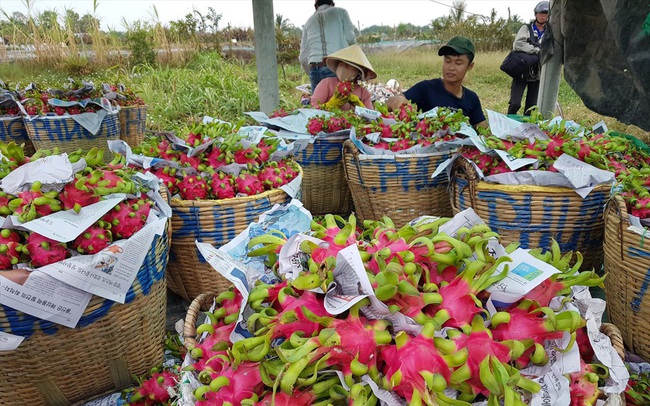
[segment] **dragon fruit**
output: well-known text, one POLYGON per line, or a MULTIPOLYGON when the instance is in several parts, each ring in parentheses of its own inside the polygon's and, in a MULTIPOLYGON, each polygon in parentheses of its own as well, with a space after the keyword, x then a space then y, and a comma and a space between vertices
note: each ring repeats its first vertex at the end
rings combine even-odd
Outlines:
POLYGON ((60 199, 64 210, 74 209, 77 213, 83 207, 96 203, 100 200, 100 196, 95 195, 94 191, 86 186, 86 178, 80 176, 77 181, 66 184, 66 185, 60 195, 60 199))
POLYGON ((174 370, 170 369, 165 369, 159 373, 157 369, 153 369, 149 378, 141 381, 139 387, 135 388, 132 393, 128 398, 126 405, 131 406, 150 406, 164 404, 168 404, 171 400, 170 390, 177 386, 179 379, 178 373, 174 370))
POLYGON ((0 230, 0 270, 5 270, 12 269, 12 267, 21 261, 21 256, 22 246, 20 243, 21 238, 20 238, 19 234, 14 231, 7 229, 0 230))
POLYGON ((466 349, 446 356, 440 353, 434 343, 435 328, 433 323, 426 323, 423 329, 419 335, 411 338, 406 332, 400 330, 395 337, 396 344, 380 347, 380 357, 386 362, 383 369, 384 377, 383 385, 387 389, 391 389, 411 403, 414 397, 419 400, 426 399, 431 399, 427 404, 434 404, 436 395, 444 401, 445 397, 442 393, 449 383, 452 375, 452 369, 465 363, 468 355, 466 349))
MULTIPOLYGON (((598 388, 598 384, 601 377, 596 371, 596 366, 591 364, 587 364, 582 360, 580 360, 580 371, 569 374, 571 402, 569 406, 588 406, 595 405, 598 398, 601 394, 601 392, 598 388)), ((603 378, 607 378, 608 372, 605 367, 601 367, 606 369, 603 378)))
POLYGON ((262 164, 268 161, 273 153, 277 150, 278 145, 278 141, 273 142, 266 138, 262 138, 257 145, 258 150, 259 150, 257 158, 257 163, 262 164))
POLYGON ((283 392, 279 392, 275 394, 269 393, 257 402, 254 406, 304 406, 313 404, 317 399, 316 395, 309 391, 303 391, 295 390, 292 395, 287 394, 283 392))
POLYGON ((201 164, 202 160, 202 156, 191 156, 187 155, 187 153, 179 151, 177 160, 179 160, 181 164, 185 166, 189 166, 193 168, 198 169, 201 164))
POLYGON ((336 92, 340 94, 343 97, 349 97, 352 92, 353 92, 354 88, 355 87, 353 82, 349 81, 339 81, 337 84, 336 88, 336 92))
POLYGON ((31 259, 31 265, 34 267, 40 267, 66 259, 70 254, 65 243, 62 243, 48 238, 36 233, 32 232, 27 238, 25 245, 23 245, 22 250, 25 254, 29 255, 31 259))
POLYGON ((111 225, 111 233, 115 239, 125 239, 129 238, 134 234, 143 228, 149 215, 150 209, 153 204, 150 200, 136 199, 130 199, 121 202, 102 217, 102 220, 111 225))
POLYGON ((283 171, 277 167, 266 166, 259 172, 258 177, 259 179, 267 190, 273 189, 277 188, 281 186, 285 183, 284 179, 280 176, 283 171))
POLYGON ((43 193, 41 190, 41 182, 35 181, 29 190, 18 193, 16 198, 9 201, 8 206, 14 215, 18 216, 19 221, 23 222, 27 222, 39 217, 45 216, 61 210, 61 205, 58 199, 59 193, 54 191, 43 193))
POLYGON ((325 121, 324 117, 320 116, 310 118, 308 122, 307 127, 308 132, 312 135, 316 135, 321 132, 323 132, 327 130, 327 126, 325 125, 325 121))
POLYGON ((178 193, 178 183, 181 181, 176 176, 177 169, 166 165, 165 167, 156 168, 152 173, 162 181, 172 195, 178 193))
POLYGON ((185 175, 182 180, 178 183, 178 187, 179 193, 182 199, 187 200, 193 200, 208 199, 209 191, 207 183, 203 178, 197 175, 185 175))
POLYGON ((11 196, 1 191, 0 192, 0 216, 8 216, 12 214, 12 211, 9 209, 8 204, 11 198, 11 196))
POLYGON ((251 147, 246 148, 238 150, 234 152, 234 159, 237 164, 247 165, 248 164, 256 164, 257 162, 258 155, 256 151, 251 147))
POLYGON ((252 196, 264 192, 264 187, 258 178, 258 177, 251 173, 246 171, 242 171, 235 179, 236 188, 238 194, 243 194, 248 196, 252 196))
POLYGON ((71 245, 71 248, 76 249, 81 254, 94 254, 109 246, 112 242, 112 235, 111 231, 102 227, 97 224, 94 224, 89 227, 80 235, 75 239, 71 245))
POLYGON ((217 199, 222 199, 233 198, 236 196, 235 185, 234 179, 232 175, 219 171, 212 174, 212 177, 210 183, 211 196, 217 199))
POLYGON ((196 406, 213 406, 240 405, 244 399, 258 399, 263 392, 264 385, 262 381, 259 369, 259 364, 256 362, 243 362, 236 367, 230 366, 225 367, 208 385, 202 386, 195 390, 194 394, 197 399, 196 406))

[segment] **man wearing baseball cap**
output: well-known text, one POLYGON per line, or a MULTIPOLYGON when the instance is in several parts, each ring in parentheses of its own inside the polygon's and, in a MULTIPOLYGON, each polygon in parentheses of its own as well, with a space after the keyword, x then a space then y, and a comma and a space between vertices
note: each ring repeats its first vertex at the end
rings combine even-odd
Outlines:
POLYGON ((456 36, 439 49, 438 55, 443 56, 442 77, 435 79, 421 81, 400 95, 389 98, 386 103, 388 108, 392 110, 396 109, 403 104, 409 101, 417 105, 420 110, 427 111, 435 107, 448 107, 462 110, 464 115, 468 117, 472 126, 488 127, 480 101, 476 93, 462 86, 462 82, 467 72, 473 68, 474 64, 475 47, 470 39, 462 36, 456 36))

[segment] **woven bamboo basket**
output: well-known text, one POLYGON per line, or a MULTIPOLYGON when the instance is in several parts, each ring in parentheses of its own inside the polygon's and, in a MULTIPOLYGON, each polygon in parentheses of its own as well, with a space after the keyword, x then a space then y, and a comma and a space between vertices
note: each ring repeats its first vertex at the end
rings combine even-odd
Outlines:
POLYGON ((132 147, 137 146, 144 141, 146 126, 147 105, 135 105, 131 106, 122 107, 119 111, 120 139, 126 142, 132 147))
POLYGON ((112 158, 107 146, 107 141, 119 139, 120 131, 120 127, 118 113, 114 112, 106 115, 101 124, 99 131, 94 135, 91 133, 69 116, 40 116, 30 120, 25 117, 24 122, 29 138, 37 149, 51 149, 58 147, 61 152, 73 152, 80 148, 86 151, 93 147, 104 148, 104 161, 109 163, 112 158))
POLYGON ((257 195, 236 198, 216 200, 188 200, 172 199, 170 203, 172 210, 172 227, 173 231, 168 272, 168 285, 171 290, 189 302, 204 291, 212 291, 218 294, 228 289, 232 284, 209 265, 195 246, 195 240, 218 247, 226 244, 244 230, 262 214, 277 204, 285 204, 291 202, 291 197, 281 189, 273 189, 257 195))
POLYGON ((360 220, 378 220, 388 215, 398 227, 422 215, 451 216, 447 178, 443 177, 430 178, 439 164, 450 157, 450 152, 423 154, 405 154, 392 157, 375 155, 362 154, 352 141, 348 140, 343 145, 343 155, 345 175, 352 194, 355 210, 360 220))
POLYGON ((161 236, 156 236, 128 294, 124 305, 94 295, 75 329, 70 329, 23 313, 0 304, 0 331, 26 337, 17 350, 0 352, 0 405, 40 405, 67 406, 102 393, 114 392, 132 385, 134 375, 142 375, 163 361, 163 342, 165 331, 166 288, 165 273, 169 250, 169 229, 161 236))
POLYGON ((605 264, 605 270, 608 275, 605 281, 607 300, 607 307, 610 320, 620 328, 625 343, 630 351, 637 354, 646 359, 650 359, 650 336, 647 329, 650 324, 650 297, 647 296, 650 277, 650 232, 643 236, 627 229, 630 225, 628 214, 624 200, 619 196, 615 196, 607 205, 605 216, 605 234, 604 238, 605 264))
POLYGON ((34 154, 35 151, 34 146, 28 136, 22 116, 6 116, 4 117, 0 117, 0 141, 7 143, 12 141, 19 145, 24 144, 23 150, 26 156, 30 156, 34 154))
POLYGON ((340 137, 325 137, 316 139, 297 155, 295 159, 302 166, 304 175, 302 188, 303 204, 313 215, 338 214, 346 215, 352 211, 352 197, 346 180, 342 158, 342 147, 345 139, 340 137))
POLYGON ((491 184, 480 180, 473 166, 466 159, 457 159, 452 168, 450 184, 452 208, 455 214, 470 207, 499 235, 504 244, 520 242, 522 248, 539 248, 550 249, 553 238, 557 241, 562 252, 579 251, 583 254, 584 260, 581 269, 586 270, 593 269, 600 271, 603 261, 603 251, 602 247, 604 228, 603 212, 610 188, 607 184, 598 186, 583 200, 573 189, 560 187, 491 184))

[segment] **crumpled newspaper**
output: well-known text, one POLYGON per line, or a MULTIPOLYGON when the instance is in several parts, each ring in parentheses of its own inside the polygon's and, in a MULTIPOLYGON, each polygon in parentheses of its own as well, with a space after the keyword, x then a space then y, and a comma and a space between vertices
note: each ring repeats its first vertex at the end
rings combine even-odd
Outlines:
POLYGON ((376 101, 384 103, 390 97, 397 95, 402 92, 401 87, 398 81, 394 79, 389 79, 386 84, 379 83, 375 83, 363 82, 363 86, 372 94, 371 99, 374 103, 376 101))

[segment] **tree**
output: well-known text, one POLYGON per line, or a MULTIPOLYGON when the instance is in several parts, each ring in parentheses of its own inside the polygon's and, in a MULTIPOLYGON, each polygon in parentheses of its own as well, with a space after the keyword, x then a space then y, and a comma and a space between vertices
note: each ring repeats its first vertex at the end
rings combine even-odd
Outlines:
POLYGON ((450 12, 450 16, 452 21, 455 25, 459 25, 462 21, 467 9, 467 5, 465 0, 454 0, 452 5, 452 9, 450 12))
POLYGON ((80 17, 78 13, 71 9, 67 9, 65 12, 64 21, 64 25, 66 30, 76 33, 80 32, 80 17))
POLYGON ((81 17, 79 24, 79 32, 86 33, 90 33, 98 30, 99 25, 100 21, 92 15, 87 13, 81 17))
POLYGON ((300 38, 293 30, 294 26, 280 14, 277 14, 275 20, 276 41, 277 47, 277 60, 281 67, 284 79, 286 79, 285 65, 295 62, 298 59, 300 47, 300 38))
POLYGON ((222 14, 218 14, 212 7, 208 7, 207 19, 210 23, 210 27, 213 33, 215 34, 219 31, 218 30, 219 23, 222 17, 222 14))
POLYGON ((58 15, 56 11, 50 10, 45 10, 38 15, 37 20, 37 24, 42 30, 46 31, 50 31, 56 29, 60 29, 60 26, 58 22, 58 15))

